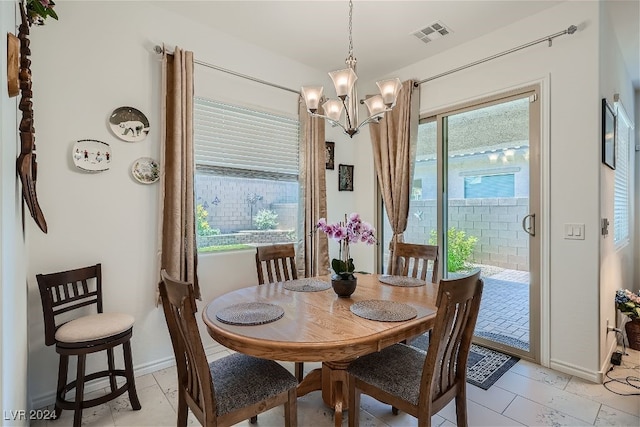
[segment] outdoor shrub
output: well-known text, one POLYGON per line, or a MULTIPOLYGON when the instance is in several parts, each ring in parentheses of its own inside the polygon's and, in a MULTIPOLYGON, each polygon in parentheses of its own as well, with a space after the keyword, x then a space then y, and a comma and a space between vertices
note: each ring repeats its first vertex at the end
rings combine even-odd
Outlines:
POLYGON ((220 234, 220 230, 211 228, 207 220, 208 216, 208 213, 200 203, 196 207, 196 214, 197 226, 196 231, 198 236, 211 236, 220 234))
MULTIPOLYGON (((455 272, 464 269, 472 254, 478 239, 474 236, 466 236, 466 232, 462 230, 456 230, 453 226, 447 230, 448 245, 447 262, 449 272, 455 272)), ((429 241, 430 245, 437 245, 437 237, 436 230, 431 230, 429 241)))
POLYGON ((256 215, 254 221, 255 221, 255 225, 258 230, 266 230, 275 229, 278 225, 277 221, 278 214, 273 211, 265 209, 261 209, 256 215))

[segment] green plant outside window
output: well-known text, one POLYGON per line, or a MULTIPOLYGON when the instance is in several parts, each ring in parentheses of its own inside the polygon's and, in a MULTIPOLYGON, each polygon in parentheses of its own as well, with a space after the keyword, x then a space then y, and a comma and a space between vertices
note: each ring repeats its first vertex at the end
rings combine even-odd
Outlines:
MULTIPOLYGON (((455 272, 466 269, 477 242, 477 237, 473 236, 467 236, 465 231, 461 230, 456 230, 454 226, 447 230, 448 247, 447 254, 447 262, 448 272, 455 272)), ((437 245, 437 234, 436 230, 431 230, 429 241, 430 245, 437 245)))

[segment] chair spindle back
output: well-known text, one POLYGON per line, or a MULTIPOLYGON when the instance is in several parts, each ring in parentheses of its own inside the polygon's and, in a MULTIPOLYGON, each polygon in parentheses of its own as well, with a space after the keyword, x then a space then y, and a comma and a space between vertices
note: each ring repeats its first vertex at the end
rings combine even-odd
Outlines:
POLYGON ((162 304, 176 359, 179 386, 185 390, 185 398, 190 408, 198 420, 204 420, 208 414, 215 413, 215 397, 211 375, 195 317, 195 299, 191 283, 176 280, 168 276, 166 270, 161 270, 160 293, 162 304))
POLYGON ((396 242, 392 254, 393 259, 391 275, 399 275, 427 280, 426 276, 430 261, 432 264, 432 275, 429 280, 433 283, 437 283, 439 258, 438 255, 438 246, 396 242))
POLYGON ((449 402, 451 394, 455 394, 457 385, 466 380, 467 360, 476 322, 478 316, 483 286, 483 282, 480 278, 480 270, 472 275, 457 279, 441 280, 438 289, 437 303, 438 309, 436 319, 423 369, 420 399, 420 404, 425 404, 431 399, 432 413, 437 412, 449 402))
POLYGON ((55 333, 58 326, 56 322, 56 316, 82 307, 96 304, 97 313, 103 313, 102 290, 101 263, 89 267, 48 274, 37 274, 36 278, 38 283, 42 304, 45 327, 45 345, 51 345, 55 343, 55 333))
POLYGON ((256 265, 258 277, 258 283, 261 284, 271 283, 297 279, 298 278, 295 260, 295 249, 293 244, 276 244, 278 245, 261 246, 257 247, 256 254, 256 265))

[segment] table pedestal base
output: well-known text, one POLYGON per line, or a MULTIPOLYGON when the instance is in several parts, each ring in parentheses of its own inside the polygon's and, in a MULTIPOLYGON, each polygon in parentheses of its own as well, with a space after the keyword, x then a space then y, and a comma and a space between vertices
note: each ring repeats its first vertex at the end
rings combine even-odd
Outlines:
POLYGON ((313 391, 322 390, 322 397, 326 405, 334 409, 335 426, 340 427, 342 424, 344 411, 348 410, 348 374, 346 370, 352 360, 347 361, 329 362, 322 362, 322 368, 311 371, 298 386, 297 391, 298 398, 313 391))

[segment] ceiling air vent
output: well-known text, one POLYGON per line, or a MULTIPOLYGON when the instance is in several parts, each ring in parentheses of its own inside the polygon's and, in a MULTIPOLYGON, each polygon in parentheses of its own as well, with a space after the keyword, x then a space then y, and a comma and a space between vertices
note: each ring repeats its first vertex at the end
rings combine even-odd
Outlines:
POLYGON ((452 31, 441 22, 437 20, 436 22, 426 27, 412 33, 418 39, 425 43, 428 43, 451 33, 452 31))

